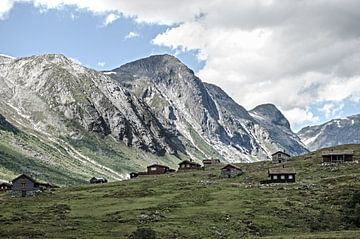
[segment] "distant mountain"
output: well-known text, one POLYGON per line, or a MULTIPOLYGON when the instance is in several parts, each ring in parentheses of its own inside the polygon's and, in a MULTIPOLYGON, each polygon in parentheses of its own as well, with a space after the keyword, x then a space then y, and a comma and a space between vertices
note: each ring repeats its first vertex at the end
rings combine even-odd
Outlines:
POLYGON ((186 152, 191 156, 212 157, 220 157, 227 161, 235 162, 261 160, 268 159, 272 152, 282 148, 292 154, 301 154, 307 151, 299 139, 291 130, 288 122, 274 106, 260 106, 249 113, 241 106, 232 100, 226 93, 216 86, 204 83, 186 66, 175 57, 168 55, 157 55, 129 63, 105 73, 119 82, 137 96, 146 102, 159 120, 169 131, 175 133, 183 144, 191 147, 186 147, 186 152))
POLYGON ((334 119, 321 125, 311 126, 306 127, 302 129, 298 132, 298 135, 304 144, 311 150, 316 150, 321 148, 345 144, 360 144, 360 114, 356 115, 350 116, 344 119, 334 119))

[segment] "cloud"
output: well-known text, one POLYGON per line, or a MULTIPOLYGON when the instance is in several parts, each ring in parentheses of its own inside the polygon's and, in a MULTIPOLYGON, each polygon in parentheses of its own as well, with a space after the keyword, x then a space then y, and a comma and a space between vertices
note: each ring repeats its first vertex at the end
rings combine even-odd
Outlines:
POLYGON ((324 112, 327 119, 338 118, 339 118, 342 112, 343 107, 344 109, 344 104, 340 104, 340 105, 333 103, 326 103, 321 109, 320 107, 320 111, 324 112))
POLYGON ((319 118, 313 115, 314 114, 307 109, 306 110, 299 108, 293 108, 293 109, 285 111, 283 111, 284 114, 286 118, 296 126, 306 124, 314 124, 319 122, 319 118))
POLYGON ((132 31, 128 33, 124 38, 124 40, 135 38, 139 37, 140 36, 139 33, 135 32, 132 32, 132 31))
POLYGON ((308 106, 329 102, 337 106, 341 105, 344 99, 360 99, 360 29, 358 25, 360 21, 360 1, 354 0, 303 0, 299 1, 267 0, 242 1, 234 0, 185 0, 178 2, 163 0, 137 0, 95 0, 91 1, 73 0, 1 0, 0 17, 4 17, 11 8, 14 2, 31 2, 38 8, 61 8, 66 5, 70 5, 93 12, 95 14, 114 15, 108 22, 120 15, 132 18, 138 22, 167 25, 169 29, 153 38, 153 44, 168 47, 180 52, 196 50, 198 59, 204 61, 204 67, 196 74, 205 81, 219 85, 239 103, 247 108, 252 108, 258 104, 269 102, 275 104, 288 113, 291 122, 303 122, 315 120, 308 106))
POLYGON ((11 9, 13 7, 14 1, 12 0, 1 0, 0 3, 0 20, 5 19, 8 13, 11 9))
POLYGON ((104 62, 99 62, 96 64, 100 67, 103 67, 107 64, 104 62))
POLYGON ((118 19, 120 18, 120 16, 113 13, 110 13, 106 18, 104 24, 106 26, 112 23, 118 19))
POLYGON ((75 63, 81 65, 83 64, 78 60, 78 59, 70 57, 67 58, 69 59, 75 63))

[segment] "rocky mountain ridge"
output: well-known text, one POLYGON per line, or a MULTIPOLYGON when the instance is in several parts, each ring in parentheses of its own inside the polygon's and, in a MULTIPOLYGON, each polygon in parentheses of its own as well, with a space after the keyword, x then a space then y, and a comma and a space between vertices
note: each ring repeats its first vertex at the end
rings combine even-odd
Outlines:
POLYGON ((213 157, 214 152, 218 152, 222 157, 229 161, 251 161, 268 158, 274 150, 283 149, 292 154, 300 154, 307 151, 299 139, 291 130, 288 122, 274 105, 263 105, 263 109, 269 112, 268 119, 256 114, 256 110, 248 112, 229 97, 226 93, 216 86, 204 83, 187 67, 176 58, 169 55, 157 55, 129 63, 105 73, 121 83, 133 93, 145 101, 164 124, 178 132, 190 142, 194 142, 193 131, 197 134, 196 138, 201 140, 203 145, 195 146, 202 152, 204 157, 213 157), (205 152, 199 147, 204 146, 213 150, 205 152), (274 131, 282 136, 275 137, 274 131), (278 122, 279 126, 273 123, 278 122))
POLYGON ((310 126, 304 128, 299 131, 298 135, 302 141, 311 151, 326 147, 334 146, 338 145, 347 144, 360 144, 360 114, 340 119, 334 119, 320 125, 310 126))

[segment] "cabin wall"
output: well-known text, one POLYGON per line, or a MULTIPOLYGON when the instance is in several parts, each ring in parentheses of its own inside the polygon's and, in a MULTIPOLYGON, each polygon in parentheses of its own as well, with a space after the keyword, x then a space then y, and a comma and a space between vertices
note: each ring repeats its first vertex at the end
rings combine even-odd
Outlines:
POLYGON ((282 183, 295 182, 296 178, 295 180, 295 174, 271 174, 270 177, 270 181, 273 183, 282 183))
POLYGON ((149 167, 147 170, 148 175, 164 174, 165 173, 168 171, 167 168, 163 167, 159 167, 153 166, 155 167, 149 167))
POLYGON ((22 177, 14 181, 13 182, 12 191, 12 195, 17 196, 22 196, 24 191, 25 195, 26 196, 31 196, 35 195, 35 191, 39 190, 38 189, 34 183, 34 182, 25 177, 22 177))

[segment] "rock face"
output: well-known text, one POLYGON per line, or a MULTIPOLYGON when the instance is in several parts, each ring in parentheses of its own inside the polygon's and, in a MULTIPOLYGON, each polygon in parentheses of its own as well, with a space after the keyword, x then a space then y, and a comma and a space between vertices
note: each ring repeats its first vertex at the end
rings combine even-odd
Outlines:
MULTIPOLYGON (((202 157, 221 157, 228 161, 251 161, 268 158, 274 150, 284 149, 293 154, 300 154, 306 152, 305 148, 297 137, 291 130, 288 122, 274 106, 270 107, 262 106, 256 108, 249 113, 241 106, 236 103, 224 92, 219 87, 204 83, 194 75, 193 71, 188 68, 172 55, 157 55, 126 64, 106 73, 126 87, 133 93, 146 102, 159 120, 169 132, 179 136, 179 140, 185 145, 191 144, 194 149, 201 153, 202 157)), ((188 147, 184 150, 190 155, 195 154, 188 147)))
POLYGON ((103 74, 76 64, 61 55, 44 55, 26 58, 21 58, 0 66, 0 103, 3 107, 11 110, 18 115, 17 120, 24 125, 31 126, 36 130, 49 133, 58 136, 76 133, 76 127, 69 127, 70 123, 77 125, 88 131, 95 132, 104 136, 110 135, 119 141, 125 142, 129 146, 133 146, 161 155, 165 153, 166 144, 161 141, 163 129, 146 104, 123 88, 119 84, 103 74))
POLYGON ((310 150, 316 150, 321 148, 339 145, 346 144, 360 144, 360 114, 356 115, 350 116, 344 119, 335 119, 321 125, 313 126, 309 126, 302 129, 297 134, 310 150))

